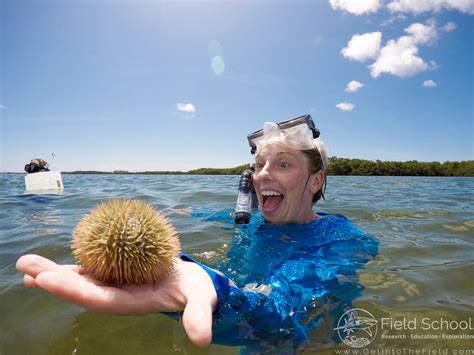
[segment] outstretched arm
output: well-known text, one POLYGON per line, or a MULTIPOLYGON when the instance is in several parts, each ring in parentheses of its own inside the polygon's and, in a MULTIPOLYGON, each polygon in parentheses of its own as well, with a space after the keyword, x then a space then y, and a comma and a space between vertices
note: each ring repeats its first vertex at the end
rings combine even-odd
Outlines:
POLYGON ((128 314, 143 314, 155 312, 164 312, 183 311, 183 324, 187 334, 193 343, 199 346, 205 346, 211 343, 212 336, 212 313, 215 307, 217 297, 212 281, 206 272, 199 266, 191 262, 187 262, 177 258, 175 271, 159 283, 143 285, 130 285, 117 287, 103 283, 88 275, 81 267, 73 265, 59 265, 48 259, 37 255, 26 255, 19 258, 16 265, 18 270, 24 273, 24 284, 28 287, 40 287, 58 297, 93 311, 123 315, 128 314))

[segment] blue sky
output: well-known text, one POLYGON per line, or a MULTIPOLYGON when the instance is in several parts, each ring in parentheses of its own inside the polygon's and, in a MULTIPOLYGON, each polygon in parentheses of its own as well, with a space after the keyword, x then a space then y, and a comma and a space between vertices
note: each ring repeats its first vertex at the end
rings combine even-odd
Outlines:
POLYGON ((57 170, 187 170, 200 167, 230 167, 253 161, 246 140, 247 134, 262 127, 264 121, 278 121, 308 113, 312 115, 332 156, 367 159, 437 161, 474 159, 473 100, 473 0, 438 0, 434 1, 370 0, 355 2, 348 0, 309 1, 176 1, 36 1, 2 0, 1 7, 0 171, 22 171, 24 164, 37 157, 48 159, 53 151, 57 155, 52 167, 57 170))

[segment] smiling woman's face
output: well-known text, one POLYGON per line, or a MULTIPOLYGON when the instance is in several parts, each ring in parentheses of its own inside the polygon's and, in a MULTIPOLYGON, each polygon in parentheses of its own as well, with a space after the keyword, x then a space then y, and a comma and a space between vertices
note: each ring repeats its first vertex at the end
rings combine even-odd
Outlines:
POLYGON ((259 202, 260 208, 264 216, 269 222, 278 223, 304 223, 312 220, 316 216, 312 210, 312 196, 322 187, 322 173, 317 173, 309 174, 309 160, 302 151, 294 149, 280 143, 267 144, 256 156, 255 172, 253 175, 253 180, 259 202))

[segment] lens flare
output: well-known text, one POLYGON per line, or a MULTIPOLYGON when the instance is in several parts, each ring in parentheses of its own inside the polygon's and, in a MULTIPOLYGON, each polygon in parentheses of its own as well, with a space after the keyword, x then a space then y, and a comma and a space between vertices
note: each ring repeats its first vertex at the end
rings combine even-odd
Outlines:
POLYGON ((224 73, 225 67, 224 59, 220 56, 214 56, 211 61, 211 66, 212 70, 216 75, 220 75, 224 73))
POLYGON ((221 44, 216 40, 211 40, 208 45, 208 53, 211 58, 215 56, 218 56, 223 57, 223 48, 221 44))

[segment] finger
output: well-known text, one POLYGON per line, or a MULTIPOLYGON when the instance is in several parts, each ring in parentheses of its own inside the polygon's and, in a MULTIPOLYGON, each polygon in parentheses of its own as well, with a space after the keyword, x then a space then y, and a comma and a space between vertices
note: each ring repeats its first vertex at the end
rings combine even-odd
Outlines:
POLYGON ((59 265, 62 267, 70 270, 75 272, 79 274, 84 274, 86 273, 85 269, 82 266, 78 265, 72 264, 70 265, 59 265))
POLYGON ((85 277, 77 274, 76 278, 65 270, 61 270, 65 273, 54 271, 46 271, 38 274, 35 280, 37 285, 42 288, 60 298, 91 310, 102 311, 106 311, 106 309, 102 309, 101 305, 104 299, 103 290, 94 284, 89 282, 85 277))
POLYGON ((98 286, 106 286, 110 285, 106 283, 97 279, 93 276, 89 274, 87 274, 87 272, 84 267, 83 267, 79 265, 58 265, 58 267, 62 273, 69 274, 67 273, 71 274, 71 277, 75 277, 77 273, 77 275, 81 275, 83 280, 85 280, 98 286))
POLYGON ((25 286, 30 288, 34 288, 39 287, 36 284, 35 279, 32 277, 28 275, 24 275, 23 281, 24 279, 24 284, 25 286))
MULTIPOLYGON (((148 294, 142 299, 137 299, 134 294, 125 290, 116 287, 104 286, 96 284, 96 280, 90 282, 90 276, 86 275, 73 274, 66 272, 47 271, 38 274, 35 280, 37 285, 42 288, 58 297, 87 309, 103 313, 122 314, 136 314, 149 312, 149 308, 144 306, 150 298, 148 294)), ((158 309, 154 311, 162 311, 158 309)))
MULTIPOLYGON (((36 288, 39 286, 36 283, 35 278, 27 274, 25 274, 23 278, 24 282, 25 287, 36 288)), ((82 268, 80 266, 74 265, 63 265, 62 268, 69 269, 75 272, 82 272, 82 268)), ((104 283, 94 279, 90 276, 89 275, 85 275, 84 277, 91 282, 92 282, 97 285, 103 285, 104 283)))
POLYGON ((211 343, 212 337, 212 307, 208 300, 206 300, 201 297, 194 297, 189 299, 183 314, 183 326, 188 336, 193 343, 198 346, 207 346, 211 343))
POLYGON ((35 277, 40 273, 44 271, 52 270, 56 270, 59 266, 57 264, 50 260, 38 255, 30 254, 29 255, 25 255, 19 258, 16 264, 17 270, 33 277, 35 277))
MULTIPOLYGON (((40 273, 46 271, 51 271, 68 273, 73 274, 79 274, 83 275, 86 271, 82 266, 76 265, 59 265, 52 261, 39 255, 29 254, 30 255, 25 255, 19 258, 16 264, 17 270, 26 274, 34 278, 40 273)), ((100 282, 89 276, 88 279, 92 282, 102 285, 105 284, 100 282)))

